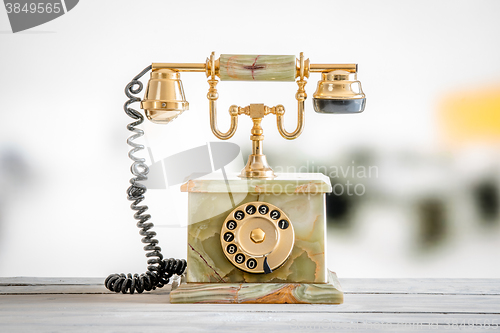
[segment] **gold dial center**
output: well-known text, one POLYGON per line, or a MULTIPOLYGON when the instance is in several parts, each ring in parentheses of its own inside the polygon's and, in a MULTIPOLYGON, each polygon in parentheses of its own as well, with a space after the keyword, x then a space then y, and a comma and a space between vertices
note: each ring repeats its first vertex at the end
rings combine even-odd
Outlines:
POLYGON ((255 243, 261 243, 264 241, 265 237, 265 233, 261 228, 257 228, 251 231, 250 236, 251 240, 255 243))

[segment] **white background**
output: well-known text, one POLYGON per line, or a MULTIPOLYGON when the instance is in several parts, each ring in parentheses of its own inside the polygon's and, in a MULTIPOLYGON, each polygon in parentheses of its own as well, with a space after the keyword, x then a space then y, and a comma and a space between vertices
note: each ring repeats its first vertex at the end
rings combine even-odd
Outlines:
MULTIPOLYGON (((152 62, 204 62, 211 52, 243 54, 304 54, 314 63, 359 63, 359 80, 367 96, 367 110, 361 115, 322 116, 314 113, 310 103, 319 75, 313 75, 307 87, 306 127, 300 139, 289 142, 280 137, 271 118, 263 121, 270 162, 275 165, 280 162, 280 155, 294 155, 299 164, 316 157, 335 156, 360 144, 387 151, 408 147, 419 150, 438 149, 440 144, 436 118, 436 108, 443 95, 475 85, 500 85, 499 1, 306 1, 106 1, 86 0, 62 17, 24 32, 11 34, 6 11, 0 8, 0 105, 1 115, 0 143, 2 151, 15 151, 25 162, 28 171, 22 181, 9 180, 10 175, 2 174, 0 193, 0 276, 101 276, 120 271, 142 272, 146 268, 142 246, 125 194, 129 176, 125 126, 129 120, 121 108, 126 99, 122 89, 130 79, 152 62)), ((342 277, 403 277, 407 276, 498 277, 499 272, 491 268, 499 246, 492 240, 461 264, 455 256, 434 263, 431 269, 416 270, 405 266, 395 266, 390 257, 378 257, 376 265, 363 270, 363 254, 375 249, 332 243, 329 266, 342 277), (443 265, 462 268, 442 270, 443 265)), ((169 126, 151 128, 155 142, 151 144, 156 159, 215 140, 210 131, 206 94, 208 85, 203 74, 188 73, 181 76, 191 109, 169 126)), ((223 131, 228 125, 227 107, 234 104, 264 103, 268 105, 284 104, 287 108, 287 125, 289 132, 295 125, 295 85, 291 83, 223 83, 219 84, 219 124, 223 131)), ((166 256, 186 257, 185 228, 175 228, 176 222, 157 229, 166 256)), ((242 118, 237 134, 231 140, 244 148, 249 146, 250 121, 242 118)), ((181 214, 172 207, 172 219, 181 214)), ((377 240, 371 239, 369 245, 377 248, 377 240)), ((173 201, 171 189, 164 197, 173 201)), ((383 234, 390 235, 392 229, 386 229, 383 234)))

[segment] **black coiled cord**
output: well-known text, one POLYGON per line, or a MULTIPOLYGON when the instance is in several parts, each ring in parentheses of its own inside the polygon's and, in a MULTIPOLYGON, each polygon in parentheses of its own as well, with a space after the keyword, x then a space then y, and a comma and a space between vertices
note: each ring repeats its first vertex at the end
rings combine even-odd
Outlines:
POLYGON ((145 159, 134 156, 135 152, 145 149, 143 145, 132 142, 136 139, 144 135, 144 131, 136 127, 144 122, 144 116, 136 110, 129 107, 132 103, 141 101, 139 97, 133 95, 140 93, 143 88, 143 84, 139 79, 145 74, 153 68, 149 66, 131 80, 125 89, 125 93, 129 99, 124 105, 124 109, 127 115, 136 120, 126 126, 128 130, 135 133, 128 138, 127 142, 132 148, 129 152, 128 156, 133 160, 131 171, 134 177, 130 179, 131 186, 127 190, 127 199, 134 202, 131 205, 131 209, 135 211, 134 218, 138 220, 137 227, 141 229, 142 243, 147 244, 144 248, 146 254, 148 267, 146 272, 140 275, 136 274, 112 274, 107 277, 105 281, 105 285, 108 290, 116 292, 128 293, 132 294, 136 292, 140 293, 162 287, 168 283, 173 274, 182 275, 185 270, 187 265, 185 259, 164 259, 157 241, 155 238, 157 232, 151 231, 154 225, 150 220, 151 214, 143 214, 149 208, 145 205, 138 206, 145 199, 144 195, 147 190, 146 186, 138 182, 147 179, 149 168, 145 163, 145 159))

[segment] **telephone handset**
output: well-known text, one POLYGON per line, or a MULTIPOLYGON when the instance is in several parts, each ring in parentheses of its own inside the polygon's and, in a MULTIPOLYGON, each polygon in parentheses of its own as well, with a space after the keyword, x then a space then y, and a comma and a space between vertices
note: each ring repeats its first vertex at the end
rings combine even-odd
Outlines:
POLYGON ((163 287, 173 275, 182 276, 182 282, 170 292, 171 303, 211 302, 216 303, 342 303, 343 294, 335 274, 326 268, 326 236, 325 193, 331 192, 330 180, 322 174, 275 174, 263 153, 263 138, 262 119, 268 115, 276 115, 278 131, 287 140, 296 139, 303 131, 306 93, 304 88, 311 72, 321 73, 322 77, 313 96, 314 111, 321 114, 358 113, 364 110, 366 99, 357 76, 357 64, 311 64, 301 53, 298 59, 293 56, 259 55, 222 55, 216 60, 213 52, 205 63, 154 63, 136 76, 124 89, 128 99, 124 106, 126 114, 135 120, 126 127, 133 133, 126 142, 132 147, 128 156, 134 161, 130 169, 133 175, 127 192, 145 246, 148 268, 144 274, 111 274, 104 283, 110 291, 129 293, 148 291, 163 287), (218 139, 227 140, 236 133, 239 115, 249 116, 254 123, 251 130, 252 152, 245 167, 239 175, 209 176, 190 180, 181 187, 181 191, 188 192, 188 259, 163 259, 149 214, 145 214, 148 207, 141 204, 147 187, 140 182, 146 180, 149 169, 144 159, 134 156, 144 146, 133 142, 145 133, 137 127, 144 121, 144 116, 129 105, 140 101, 146 117, 153 122, 167 124, 189 108, 180 79, 180 72, 204 72, 208 78, 209 87, 208 94, 211 130, 218 139), (295 81, 298 86, 296 95, 298 114, 297 127, 292 133, 284 129, 285 108, 281 105, 270 107, 258 103, 243 107, 232 105, 229 109, 231 123, 228 132, 221 132, 217 125, 217 77, 222 81, 295 81), (151 76, 143 101, 137 96, 142 90, 141 77, 150 71, 151 76))

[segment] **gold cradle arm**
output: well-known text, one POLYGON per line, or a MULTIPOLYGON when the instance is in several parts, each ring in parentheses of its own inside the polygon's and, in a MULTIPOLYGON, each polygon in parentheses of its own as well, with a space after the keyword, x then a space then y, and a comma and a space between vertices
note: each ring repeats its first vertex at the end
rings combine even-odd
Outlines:
POLYGON ((295 96, 298 102, 298 111, 297 126, 294 132, 288 133, 284 127, 284 118, 285 108, 281 105, 271 108, 271 113, 276 114, 276 117, 278 130, 282 137, 288 140, 292 140, 297 138, 302 132, 305 123, 304 116, 304 103, 307 96, 304 87, 307 82, 304 80, 298 80, 297 83, 300 86, 295 96))
POLYGON ((217 105, 218 93, 216 87, 218 82, 214 77, 208 80, 210 87, 207 97, 209 100, 210 122, 211 129, 214 135, 218 138, 222 140, 226 140, 232 137, 235 133, 237 129, 238 121, 238 108, 235 109, 232 105, 229 110, 231 118, 231 122, 230 127, 228 131, 224 133, 219 130, 217 124, 217 105))

